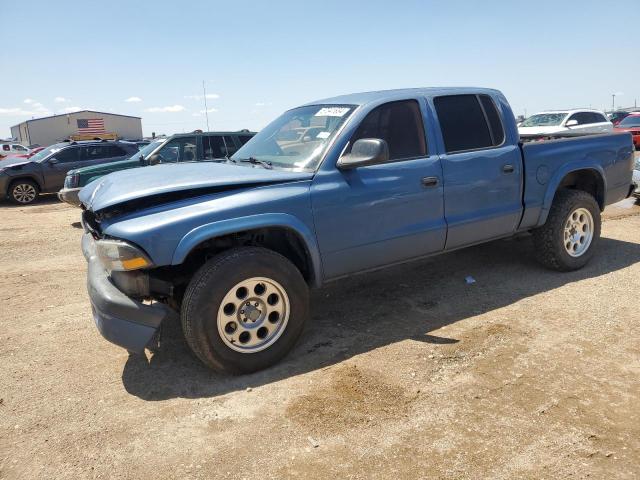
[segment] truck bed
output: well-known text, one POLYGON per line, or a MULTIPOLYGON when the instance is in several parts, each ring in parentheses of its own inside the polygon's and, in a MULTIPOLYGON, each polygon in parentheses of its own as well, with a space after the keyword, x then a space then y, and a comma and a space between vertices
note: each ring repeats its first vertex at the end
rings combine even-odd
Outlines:
POLYGON ((620 201, 629 195, 629 179, 634 163, 634 150, 630 134, 626 133, 584 136, 539 142, 521 143, 521 148, 524 161, 523 199, 524 213, 519 229, 524 230, 543 224, 545 220, 558 184, 570 172, 583 169, 592 171, 601 175, 604 183, 601 187, 602 195, 598 200, 601 207, 620 201))

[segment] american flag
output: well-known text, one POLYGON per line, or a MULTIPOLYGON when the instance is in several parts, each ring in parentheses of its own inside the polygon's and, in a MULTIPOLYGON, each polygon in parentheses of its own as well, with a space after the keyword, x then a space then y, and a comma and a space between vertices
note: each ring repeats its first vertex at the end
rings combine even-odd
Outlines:
POLYGON ((104 119, 77 119, 77 126, 79 134, 98 134, 105 133, 104 119))

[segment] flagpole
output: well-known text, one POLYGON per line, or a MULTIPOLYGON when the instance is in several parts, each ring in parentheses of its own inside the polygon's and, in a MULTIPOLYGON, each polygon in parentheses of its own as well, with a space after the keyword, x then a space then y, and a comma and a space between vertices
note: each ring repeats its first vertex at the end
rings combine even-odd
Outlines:
POLYGON ((206 122, 207 126, 207 131, 210 131, 209 125, 208 112, 207 101, 205 85, 205 81, 203 79, 202 83, 203 89, 203 94, 205 109, 206 122))

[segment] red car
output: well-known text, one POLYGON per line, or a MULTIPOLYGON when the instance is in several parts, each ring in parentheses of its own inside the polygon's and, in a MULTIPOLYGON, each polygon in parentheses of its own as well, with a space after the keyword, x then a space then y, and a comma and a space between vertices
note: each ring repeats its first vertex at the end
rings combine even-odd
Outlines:
POLYGON ((632 135, 634 145, 637 150, 640 149, 640 114, 631 114, 622 120, 619 124, 614 127, 614 132, 630 132, 632 135))

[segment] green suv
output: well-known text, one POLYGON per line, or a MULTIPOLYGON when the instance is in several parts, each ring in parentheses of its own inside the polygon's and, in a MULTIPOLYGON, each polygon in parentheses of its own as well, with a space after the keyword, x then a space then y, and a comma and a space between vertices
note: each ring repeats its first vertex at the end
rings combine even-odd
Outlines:
POLYGON ((89 183, 105 175, 122 170, 164 163, 171 163, 208 160, 229 157, 256 134, 247 130, 236 132, 197 132, 186 134, 177 134, 167 138, 157 139, 137 152, 128 159, 103 165, 90 166, 69 171, 65 179, 63 189, 58 192, 58 199, 75 206, 80 206, 78 195, 80 190, 89 183))

